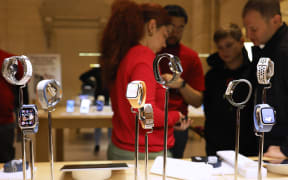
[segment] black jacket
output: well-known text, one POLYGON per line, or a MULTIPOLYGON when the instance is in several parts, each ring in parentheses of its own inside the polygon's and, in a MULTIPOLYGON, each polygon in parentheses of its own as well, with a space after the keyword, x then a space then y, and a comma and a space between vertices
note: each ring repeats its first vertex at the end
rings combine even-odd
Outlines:
MULTIPOLYGON (((265 134, 265 146, 274 145, 282 145, 286 142, 286 147, 281 147, 282 153, 283 151, 287 157, 288 155, 287 149, 288 123, 288 26, 284 23, 267 43, 266 43, 264 48, 262 49, 256 46, 252 48, 253 60, 254 71, 256 71, 256 66, 258 62, 260 57, 269 57, 274 63, 274 75, 271 80, 272 88, 267 91, 267 103, 274 107, 276 111, 276 124, 273 128, 271 132, 265 134)), ((258 89, 261 90, 261 86, 258 85, 258 89)), ((259 101, 256 103, 260 103, 259 101)))
MULTIPOLYGON (((242 79, 252 79, 251 63, 250 62, 246 50, 243 48, 244 61, 242 66, 234 71, 227 69, 217 53, 214 54, 207 58, 207 63, 212 67, 210 71, 206 73, 205 80, 204 103, 204 110, 206 118, 205 125, 206 151, 208 155, 213 155, 219 150, 233 150, 235 147, 235 137, 236 115, 236 108, 231 105, 224 97, 225 92, 228 84, 231 80, 242 79)), ((253 156, 257 155, 257 139, 254 134, 253 115, 253 99, 251 98, 246 107, 242 109, 240 114, 241 118, 240 125, 240 153, 249 156, 253 156)), ((232 98, 241 101, 247 96, 248 90, 247 86, 237 88, 233 94, 238 95, 232 98)))

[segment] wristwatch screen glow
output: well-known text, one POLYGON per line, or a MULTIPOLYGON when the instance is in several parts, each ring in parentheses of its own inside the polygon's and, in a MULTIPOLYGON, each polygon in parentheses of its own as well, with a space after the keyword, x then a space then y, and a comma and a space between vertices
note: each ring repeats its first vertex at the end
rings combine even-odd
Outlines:
POLYGON ((34 108, 22 108, 20 111, 20 126, 23 127, 30 127, 34 126, 35 122, 35 117, 36 113, 34 108))
POLYGON ((144 81, 132 81, 127 85, 126 96, 126 97, 130 104, 132 108, 140 108, 144 107, 146 100, 146 85, 144 81))
POLYGON ((273 124, 275 123, 274 114, 274 110, 271 108, 262 108, 261 110, 261 114, 263 123, 268 124, 273 124))
POLYGON ((270 106, 267 104, 257 104, 254 108, 254 115, 253 115, 255 131, 258 132, 270 132, 274 124, 276 124, 275 113, 274 109, 270 106))
POLYGON ((138 94, 139 85, 135 83, 129 83, 127 88, 126 97, 129 98, 135 98, 139 95, 138 94))

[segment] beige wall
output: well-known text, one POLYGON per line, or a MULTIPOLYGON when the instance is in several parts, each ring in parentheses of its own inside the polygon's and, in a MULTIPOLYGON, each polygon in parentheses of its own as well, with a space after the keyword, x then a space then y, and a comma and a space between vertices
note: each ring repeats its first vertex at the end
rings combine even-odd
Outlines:
MULTIPOLYGON (((0 48, 15 54, 56 53, 61 54, 62 62, 62 80, 64 95, 64 100, 72 98, 80 92, 81 83, 78 79, 81 73, 89 69, 89 64, 97 62, 97 57, 78 57, 79 51, 88 52, 94 52, 99 50, 97 44, 101 36, 101 32, 109 15, 111 0, 87 0, 83 1, 75 0, 1 0, 0 13, 0 48), (55 27, 48 30, 43 25, 40 14, 46 15, 75 19, 71 21, 60 21, 54 22, 55 27), (47 47, 47 38, 50 37, 50 48, 47 47), (86 20, 79 21, 81 18, 86 20), (47 36, 47 32, 51 33, 47 36)), ((156 2, 163 5, 170 4, 178 4, 184 7, 188 13, 189 17, 189 21, 185 30, 183 39, 183 43, 200 53, 210 53, 214 51, 214 45, 212 41, 212 36, 215 29, 221 25, 234 22, 242 26, 241 10, 247 0, 242 1, 236 0, 135 0, 138 2, 156 2)), ((282 10, 284 13, 283 18, 287 23, 288 13, 288 0, 281 1, 282 10)), ((204 64, 205 72, 208 66, 204 64)), ((202 58, 202 62, 205 63, 205 58, 202 58)))

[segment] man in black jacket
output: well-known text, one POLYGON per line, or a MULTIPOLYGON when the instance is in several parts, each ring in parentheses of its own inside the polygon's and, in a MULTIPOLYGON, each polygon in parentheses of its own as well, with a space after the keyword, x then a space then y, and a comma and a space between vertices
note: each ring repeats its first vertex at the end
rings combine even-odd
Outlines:
MULTIPOLYGON (((288 156, 288 145, 287 141, 288 133, 288 27, 282 20, 280 10, 280 5, 278 0, 249 0, 244 7, 242 14, 243 22, 246 29, 247 35, 254 44, 255 45, 252 49, 254 71, 255 69, 260 57, 269 57, 274 63, 274 71, 275 73, 271 80, 272 88, 267 91, 267 103, 271 105, 276 111, 276 120, 277 124, 275 125, 270 133, 266 133, 265 136, 264 153, 266 150, 265 156, 271 157, 284 158, 288 156)), ((258 85, 258 92, 261 92, 262 86, 258 85)))
MULTIPOLYGON (((214 41, 217 47, 218 52, 208 57, 207 62, 211 67, 211 70, 206 74, 205 79, 204 104, 205 117, 206 117, 205 125, 206 155, 215 155, 218 150, 235 150, 236 120, 236 108, 233 106, 224 98, 224 94, 230 81, 241 79, 251 79, 251 63, 248 58, 247 52, 244 48, 244 40, 242 36, 241 30, 236 24, 231 24, 227 27, 219 28, 214 34, 214 41)), ((257 155, 257 140, 253 130, 253 101, 251 98, 250 100, 245 108, 241 110, 240 131, 240 147, 239 152, 247 156, 253 156, 257 155)), ((243 101, 248 96, 248 86, 243 86, 238 85, 233 94, 233 99, 237 102, 243 101)))

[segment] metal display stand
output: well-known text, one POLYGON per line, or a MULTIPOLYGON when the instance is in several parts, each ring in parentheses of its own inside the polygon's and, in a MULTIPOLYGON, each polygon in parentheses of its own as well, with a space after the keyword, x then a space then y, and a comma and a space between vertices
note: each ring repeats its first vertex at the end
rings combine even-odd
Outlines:
POLYGON ((135 162, 134 165, 135 163, 134 172, 134 179, 137 180, 138 178, 138 173, 139 169, 138 171, 139 158, 138 153, 139 155, 139 146, 138 148, 139 142, 139 131, 138 116, 139 118, 138 112, 134 111, 132 107, 131 106, 131 111, 132 113, 136 113, 135 122, 135 153, 134 151, 135 155, 134 153, 135 162))
MULTIPOLYGON (((257 70, 256 74, 258 83, 267 86, 263 87, 262 94, 262 103, 265 104, 267 103, 266 98, 266 90, 272 87, 272 85, 270 81, 271 77, 273 77, 274 73, 274 62, 269 58, 267 58, 263 57, 265 58, 260 58, 257 64, 257 70)), ((263 157, 264 137, 264 131, 261 132, 256 130, 255 135, 259 137, 259 144, 258 163, 258 180, 262 180, 262 169, 261 171, 263 164, 263 157)), ((255 128, 255 130, 257 129, 259 128, 255 128)), ((269 132, 271 130, 270 128, 269 132)))
POLYGON ((169 88, 167 85, 177 80, 180 76, 183 71, 179 58, 173 55, 166 53, 162 54, 157 55, 153 62, 153 68, 155 80, 165 88, 165 104, 164 109, 165 107, 164 132, 164 145, 163 150, 164 148, 163 159, 163 179, 165 180, 166 178, 166 173, 167 153, 167 149, 168 121, 168 108, 169 92, 169 88), (170 69, 173 74, 172 78, 170 80, 166 81, 162 78, 160 73, 159 64, 162 59, 167 59, 169 60, 169 64, 168 64, 170 69))
MULTIPOLYGON (((27 86, 26 85, 32 76, 32 66, 30 61, 27 56, 21 55, 23 56, 14 56, 7 58, 5 58, 3 63, 2 66, 2 74, 6 81, 11 84, 14 85, 19 85, 19 108, 20 110, 23 105, 23 88, 27 86), (23 74, 21 78, 20 79, 17 75, 19 70, 19 66, 18 65, 20 62, 23 68, 23 74)), ((27 136, 27 134, 33 133, 33 130, 26 128, 28 129, 22 129, 20 125, 19 127, 22 132, 22 140, 21 144, 22 150, 22 163, 23 179, 25 180, 27 179, 26 170, 26 142, 29 142, 30 152, 30 160, 31 168, 30 166, 31 175, 31 179, 33 180, 34 178, 34 160, 33 143, 32 139, 27 136)), ((19 118, 18 121, 20 121, 19 118)))
POLYGON ((53 172, 54 166, 53 147, 52 127, 51 112, 53 112, 55 109, 56 104, 61 100, 62 96, 62 90, 61 86, 59 82, 53 79, 49 79, 51 80, 44 80, 40 81, 37 85, 37 89, 38 99, 40 104, 44 110, 48 111, 48 133, 49 149, 50 169, 50 179, 54 180, 54 170, 53 172))
POLYGON ((144 108, 146 100, 146 85, 144 81, 132 81, 127 85, 126 96, 126 97, 129 102, 131 106, 131 112, 136 114, 135 121, 135 162, 134 175, 134 179, 137 180, 138 178, 138 168, 139 160, 138 156, 139 152, 139 120, 144 118, 145 120, 144 112, 144 108), (134 111, 134 109, 137 109, 137 111, 134 111))
POLYGON ((225 93, 225 97, 229 102, 232 105, 237 108, 236 115, 236 128, 235 147, 235 154, 234 173, 234 179, 237 180, 238 174, 238 162, 239 146, 240 128, 240 113, 241 109, 243 109, 250 98, 252 93, 252 86, 250 82, 248 80, 244 79, 238 79, 240 80, 235 80, 231 81, 228 85, 225 93), (240 84, 241 83, 245 83, 248 85, 249 89, 248 95, 244 101, 237 103, 233 100, 233 93, 238 84, 240 84))
POLYGON ((148 134, 149 134, 153 132, 154 123, 153 114, 153 109, 151 104, 146 104, 145 103, 144 108, 141 108, 140 117, 140 122, 143 129, 147 130, 145 134, 145 180, 148 180, 148 161, 149 157, 148 152, 149 154, 148 143, 148 134), (148 131, 149 130, 151 131, 148 131))

